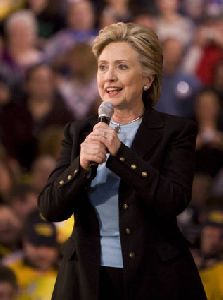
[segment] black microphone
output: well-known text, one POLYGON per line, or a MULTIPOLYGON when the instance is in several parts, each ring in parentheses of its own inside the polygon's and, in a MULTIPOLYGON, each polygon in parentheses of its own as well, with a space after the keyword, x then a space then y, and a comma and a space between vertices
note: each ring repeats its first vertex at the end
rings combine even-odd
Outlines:
MULTIPOLYGON (((105 122, 103 123, 109 124, 112 116, 114 112, 114 109, 112 103, 108 102, 102 102, 99 107, 98 110, 98 122, 105 122)), ((90 168, 92 169, 96 169, 98 165, 96 162, 90 162, 90 168)))
POLYGON ((109 123, 114 112, 114 109, 112 103, 108 102, 102 102, 99 107, 98 110, 98 122, 103 122, 107 124, 109 124, 109 123))

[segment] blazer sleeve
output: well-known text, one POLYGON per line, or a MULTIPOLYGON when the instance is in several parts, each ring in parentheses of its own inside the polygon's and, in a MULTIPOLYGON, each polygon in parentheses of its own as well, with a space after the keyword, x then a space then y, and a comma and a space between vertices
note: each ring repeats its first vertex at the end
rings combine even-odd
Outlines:
POLYGON ((64 132, 64 138, 62 142, 62 147, 60 157, 58 160, 57 165, 55 169, 50 175, 47 183, 45 187, 40 194, 38 198, 38 206, 40 210, 42 216, 48 220, 55 222, 64 220, 70 217, 74 213, 78 206, 80 200, 79 193, 84 190, 84 188, 89 180, 89 175, 80 167, 79 154, 75 159, 71 161, 72 153, 74 150, 79 153, 79 133, 78 126, 75 126, 73 122, 66 125, 64 132))
POLYGON ((109 168, 136 190, 138 201, 143 201, 146 203, 146 207, 155 211, 158 216, 164 218, 171 218, 176 216, 186 208, 191 198, 191 193, 194 170, 195 158, 195 146, 197 127, 195 123, 191 121, 186 121, 179 131, 176 137, 172 140, 168 149, 163 149, 165 152, 165 158, 162 167, 158 170, 152 166, 149 162, 145 161, 140 157, 131 149, 123 144, 122 143, 116 156, 110 156, 107 162, 107 167, 109 168))

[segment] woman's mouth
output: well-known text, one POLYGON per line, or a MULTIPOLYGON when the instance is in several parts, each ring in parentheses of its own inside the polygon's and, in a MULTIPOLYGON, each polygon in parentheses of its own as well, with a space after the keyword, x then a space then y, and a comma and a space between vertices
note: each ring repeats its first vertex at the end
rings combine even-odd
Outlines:
POLYGON ((117 87, 107 87, 105 90, 105 91, 109 96, 113 97, 118 95, 122 89, 123 88, 117 87))

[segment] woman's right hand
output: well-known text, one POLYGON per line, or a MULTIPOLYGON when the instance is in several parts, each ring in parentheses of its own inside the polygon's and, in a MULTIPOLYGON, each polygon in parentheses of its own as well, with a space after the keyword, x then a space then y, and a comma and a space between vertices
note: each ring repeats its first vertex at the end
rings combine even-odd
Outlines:
POLYGON ((90 133, 81 145, 80 150, 80 164, 83 169, 88 170, 90 166, 91 163, 94 162, 98 164, 103 164, 106 160, 106 148, 104 144, 99 140, 95 139, 95 135, 92 133, 90 133))

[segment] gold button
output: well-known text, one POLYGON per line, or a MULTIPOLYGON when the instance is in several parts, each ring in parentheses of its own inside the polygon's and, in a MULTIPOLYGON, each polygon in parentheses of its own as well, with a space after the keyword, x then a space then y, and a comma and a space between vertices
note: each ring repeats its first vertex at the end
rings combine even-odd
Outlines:
POLYGON ((124 157, 120 157, 119 160, 123 162, 125 161, 125 158, 124 157))
POLYGON ((68 175, 67 178, 69 181, 72 179, 72 175, 68 175))
POLYGON ((77 174, 79 170, 77 169, 74 170, 74 175, 76 175, 77 174))
POLYGON ((126 228, 125 230, 126 234, 130 235, 131 233, 131 232, 130 228, 126 228))
POLYGON ((135 170, 137 167, 135 164, 132 164, 131 167, 131 169, 135 170))
POLYGON ((129 256, 131 259, 135 258, 135 253, 131 251, 129 254, 129 256))
POLYGON ((127 210, 128 208, 128 204, 126 203, 123 204, 123 209, 127 210))
POLYGON ((141 177, 147 177, 148 175, 149 174, 145 171, 143 171, 141 175, 143 176, 141 177))
POLYGON ((59 185, 64 185, 64 180, 60 180, 62 181, 59 181, 59 185))

